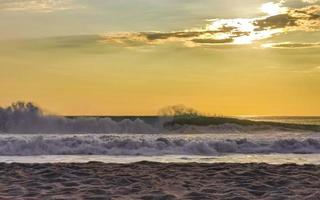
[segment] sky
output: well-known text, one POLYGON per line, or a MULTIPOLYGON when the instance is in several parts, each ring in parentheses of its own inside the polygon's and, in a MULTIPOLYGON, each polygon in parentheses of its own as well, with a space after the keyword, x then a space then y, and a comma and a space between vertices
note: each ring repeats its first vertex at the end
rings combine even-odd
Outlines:
POLYGON ((163 107, 180 104, 192 107, 204 113, 223 115, 320 115, 320 0, 314 0, 139 0, 0 0, 0 106, 5 106, 18 100, 31 101, 39 105, 49 112, 64 115, 154 115, 163 107))

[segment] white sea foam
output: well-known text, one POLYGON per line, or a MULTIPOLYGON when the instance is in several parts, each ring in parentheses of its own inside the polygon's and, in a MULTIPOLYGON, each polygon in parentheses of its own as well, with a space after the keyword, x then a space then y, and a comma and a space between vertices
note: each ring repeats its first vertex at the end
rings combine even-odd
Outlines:
POLYGON ((320 153, 320 137, 289 137, 288 135, 284 137, 269 137, 266 135, 254 137, 247 137, 241 134, 216 137, 211 137, 207 135, 190 136, 186 135, 134 135, 45 135, 41 136, 37 135, 8 135, 0 137, 0 155, 4 156, 17 155, 27 156, 28 155, 149 155, 214 155, 234 153, 248 154, 271 153, 320 153))

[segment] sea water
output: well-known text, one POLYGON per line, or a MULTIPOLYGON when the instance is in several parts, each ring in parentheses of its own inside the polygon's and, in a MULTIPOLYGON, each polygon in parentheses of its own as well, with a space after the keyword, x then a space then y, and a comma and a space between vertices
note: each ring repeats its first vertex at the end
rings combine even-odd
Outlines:
MULTIPOLYGON (((204 163, 225 162, 247 163, 252 162, 264 162, 274 164, 292 163, 303 164, 320 164, 320 133, 308 130, 283 130, 272 126, 262 127, 254 126, 246 127, 230 124, 206 127, 184 126, 169 132, 163 129, 159 128, 156 117, 139 118, 119 118, 115 119, 109 118, 101 120, 101 118, 79 119, 68 120, 64 119, 46 119, 41 121, 51 128, 49 132, 54 132, 55 127, 62 128, 56 124, 62 124, 70 130, 75 130, 79 127, 89 132, 68 134, 58 131, 54 134, 40 133, 30 135, 30 131, 34 128, 31 124, 18 127, 19 134, 0 133, 0 162, 46 163, 65 162, 82 162, 97 161, 113 163, 126 163, 142 161, 169 162, 200 162, 204 163), (23 134, 23 127, 28 127, 28 134, 23 134), (103 129, 107 132, 96 133, 103 129), (92 130, 96 134, 88 133, 92 130)), ((320 125, 320 117, 250 117, 250 119, 286 123, 307 124, 320 125)))
POLYGON ((243 118, 252 120, 263 121, 277 122, 284 123, 304 124, 315 125, 320 125, 320 117, 318 116, 252 116, 250 117, 246 116, 248 117, 243 117, 243 118))
POLYGON ((166 162, 199 162, 204 163, 227 162, 245 163, 254 162, 264 162, 274 164, 292 163, 303 164, 320 164, 320 134, 315 132, 268 132, 246 133, 219 133, 197 134, 106 134, 4 134, 0 135, 0 162, 44 163, 67 162, 83 162, 96 161, 114 163, 126 163, 143 161, 166 162))

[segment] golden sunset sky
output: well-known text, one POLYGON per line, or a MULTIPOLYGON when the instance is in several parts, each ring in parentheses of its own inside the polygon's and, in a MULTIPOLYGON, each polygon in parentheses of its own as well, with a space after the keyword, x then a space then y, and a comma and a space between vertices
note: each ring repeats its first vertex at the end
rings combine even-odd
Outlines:
POLYGON ((208 114, 239 115, 320 115, 320 0, 289 0, 275 1, 253 0, 71 0, 0 0, 0 107, 19 100, 32 101, 50 112, 65 115, 154 115, 161 108, 169 105, 182 104, 189 106, 208 114))

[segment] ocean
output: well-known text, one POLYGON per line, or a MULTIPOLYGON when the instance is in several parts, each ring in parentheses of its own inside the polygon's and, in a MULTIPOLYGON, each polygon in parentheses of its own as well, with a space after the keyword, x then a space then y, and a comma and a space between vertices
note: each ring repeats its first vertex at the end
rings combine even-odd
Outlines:
MULTIPOLYGON (((79 126, 87 132, 74 133, 59 132, 60 128, 53 134, 55 126, 50 125, 50 133, 30 133, 30 126, 27 134, 20 130, 14 133, 1 133, 0 138, 0 162, 13 163, 11 162, 33 163, 80 162, 99 161, 109 163, 128 163, 141 161, 174 162, 198 162, 202 163, 231 162, 240 163, 263 162, 273 164, 295 163, 300 164, 320 164, 320 133, 316 131, 304 130, 294 130, 280 129, 272 126, 260 127, 256 126, 242 127, 238 125, 228 124, 216 126, 205 127, 185 126, 179 127, 169 132, 159 128, 159 122, 158 117, 92 117, 88 120, 81 117, 67 117, 73 121, 67 123, 69 128, 78 130, 79 126)), ((286 123, 320 125, 320 117, 250 117, 251 120, 268 121, 286 123)))
POLYGON ((273 122, 286 123, 303 124, 316 125, 320 125, 320 117, 318 116, 255 116, 253 117, 244 117, 245 119, 249 119, 259 121, 266 121, 273 122))

